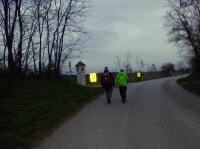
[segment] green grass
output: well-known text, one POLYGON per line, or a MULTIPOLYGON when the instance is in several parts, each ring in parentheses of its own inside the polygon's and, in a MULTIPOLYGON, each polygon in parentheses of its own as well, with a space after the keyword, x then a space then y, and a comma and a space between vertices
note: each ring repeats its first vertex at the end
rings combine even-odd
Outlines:
POLYGON ((0 149, 26 149, 31 147, 39 142, 50 134, 60 123, 69 118, 74 114, 78 112, 83 106, 102 93, 102 89, 98 88, 91 88, 80 86, 65 79, 45 80, 30 80, 26 79, 22 80, 16 80, 13 82, 9 82, 4 79, 0 79, 0 149))
POLYGON ((185 89, 193 93, 198 96, 200 96, 200 74, 196 75, 198 74, 194 75, 191 75, 187 77, 183 78, 182 78, 177 81, 178 83, 179 84, 185 89))

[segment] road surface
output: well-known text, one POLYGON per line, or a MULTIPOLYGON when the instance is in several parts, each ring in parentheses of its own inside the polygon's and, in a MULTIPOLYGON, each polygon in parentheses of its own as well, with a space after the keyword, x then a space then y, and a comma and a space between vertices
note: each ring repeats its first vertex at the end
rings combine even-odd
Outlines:
POLYGON ((173 77, 174 78, 168 78, 132 84, 128 86, 127 98, 128 100, 127 104, 122 104, 120 98, 118 90, 114 90, 113 97, 111 106, 105 103, 105 96, 101 96, 95 101, 87 106, 75 117, 65 123, 49 137, 38 147, 35 149, 200 149, 200 98, 197 97, 185 91, 175 83, 177 78, 173 77))

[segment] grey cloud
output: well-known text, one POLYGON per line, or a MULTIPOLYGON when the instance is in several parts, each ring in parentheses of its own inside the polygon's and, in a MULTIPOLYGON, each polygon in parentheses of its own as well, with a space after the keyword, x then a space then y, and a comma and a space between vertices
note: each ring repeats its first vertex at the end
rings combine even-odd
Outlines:
MULTIPOLYGON (((85 25, 89 32, 89 39, 86 46, 87 53, 83 55, 83 59, 88 65, 88 71, 100 71, 106 64, 114 68, 115 66, 115 56, 122 56, 128 51, 132 51, 136 58, 138 56, 144 59, 144 61, 152 63, 160 64, 167 61, 176 62, 177 60, 177 54, 176 56, 177 48, 167 42, 167 34, 163 28, 164 19, 163 17, 165 14, 167 9, 165 6, 165 0, 155 0, 153 1, 147 0, 94 0, 95 7, 90 11, 91 15, 85 25)), ((135 59, 132 60, 133 66, 135 63, 135 59)))

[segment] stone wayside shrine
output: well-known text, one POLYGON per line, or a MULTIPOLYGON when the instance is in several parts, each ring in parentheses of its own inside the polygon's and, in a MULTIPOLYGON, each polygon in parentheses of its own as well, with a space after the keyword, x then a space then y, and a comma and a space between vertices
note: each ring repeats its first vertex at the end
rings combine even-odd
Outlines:
POLYGON ((81 61, 80 61, 75 65, 76 67, 77 79, 77 83, 82 85, 86 85, 86 74, 85 69, 86 65, 81 61))

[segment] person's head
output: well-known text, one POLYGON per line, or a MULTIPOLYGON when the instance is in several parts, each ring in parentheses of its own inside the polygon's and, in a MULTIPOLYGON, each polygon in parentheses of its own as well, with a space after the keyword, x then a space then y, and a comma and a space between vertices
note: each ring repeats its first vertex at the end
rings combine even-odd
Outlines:
POLYGON ((120 69, 120 72, 124 72, 124 70, 122 69, 120 69))
POLYGON ((105 73, 109 72, 108 67, 105 67, 104 70, 105 73))

